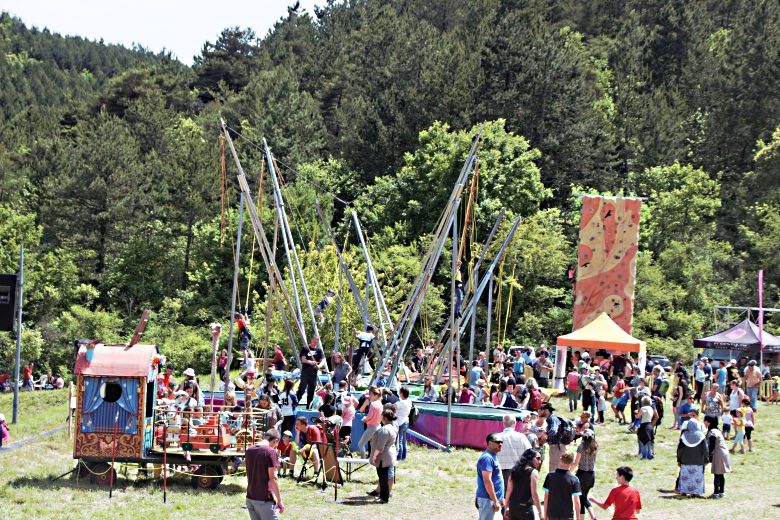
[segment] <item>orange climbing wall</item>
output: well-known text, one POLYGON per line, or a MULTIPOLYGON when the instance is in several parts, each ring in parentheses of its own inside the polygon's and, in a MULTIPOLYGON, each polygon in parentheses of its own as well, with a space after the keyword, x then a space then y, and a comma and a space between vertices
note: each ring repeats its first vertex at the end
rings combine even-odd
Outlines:
POLYGON ((606 312, 627 334, 632 332, 636 263, 641 205, 641 200, 634 199, 585 196, 582 200, 582 206, 578 250, 578 266, 576 279, 573 323, 575 331, 590 322, 602 312, 606 312))

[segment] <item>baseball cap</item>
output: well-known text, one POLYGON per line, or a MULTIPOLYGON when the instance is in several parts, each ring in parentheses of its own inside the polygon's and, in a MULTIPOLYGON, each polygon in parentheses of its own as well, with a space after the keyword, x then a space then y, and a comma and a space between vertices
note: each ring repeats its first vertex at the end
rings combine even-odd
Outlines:
POLYGON ((187 368, 183 373, 184 376, 193 377, 197 376, 196 375, 195 372, 193 368, 187 368))
POLYGON ((285 430, 282 435, 285 436, 292 438, 293 435, 292 434, 290 430, 285 430))

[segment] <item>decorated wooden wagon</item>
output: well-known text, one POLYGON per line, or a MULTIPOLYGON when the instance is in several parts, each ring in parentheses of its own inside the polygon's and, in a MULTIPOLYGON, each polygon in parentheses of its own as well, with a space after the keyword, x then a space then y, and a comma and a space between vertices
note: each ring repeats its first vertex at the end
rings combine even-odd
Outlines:
POLYGON ((76 381, 73 456, 79 460, 78 473, 99 484, 112 483, 116 478, 115 463, 136 463, 143 472, 152 467, 155 474, 181 473, 192 476, 193 487, 216 488, 229 467, 236 467, 247 446, 257 441, 268 426, 265 412, 248 408, 244 411, 228 413, 219 407, 198 413, 199 421, 192 420, 190 412, 169 401, 157 399, 158 369, 165 362, 155 345, 133 344, 108 345, 84 340, 79 344, 74 367, 76 381), (231 420, 240 427, 231 432, 229 425, 231 420))
POLYGON ((160 359, 155 345, 109 345, 88 343, 80 345, 76 358, 74 369, 76 380, 76 406, 75 410, 73 456, 83 462, 88 470, 97 475, 100 484, 108 478, 109 462, 113 460, 134 462, 144 460, 152 446, 152 440, 157 372, 158 366, 154 363, 160 359))

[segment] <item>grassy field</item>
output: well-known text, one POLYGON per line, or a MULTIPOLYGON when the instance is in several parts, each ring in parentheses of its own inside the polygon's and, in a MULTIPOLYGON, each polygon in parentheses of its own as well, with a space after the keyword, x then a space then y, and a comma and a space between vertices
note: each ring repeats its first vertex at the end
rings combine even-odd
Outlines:
MULTIPOLYGON (((216 491, 197 491, 192 489, 187 478, 179 476, 170 481, 167 505, 163 505, 161 481, 136 478, 132 469, 129 478, 120 477, 111 500, 107 490, 91 486, 86 479, 76 480, 68 477, 54 482, 50 480, 73 467, 72 448, 64 431, 49 437, 36 439, 17 450, 0 452, 0 519, 37 518, 99 519, 168 518, 222 519, 246 517, 242 499, 246 483, 243 477, 228 477, 216 491)), ((601 450, 597 467, 597 485, 592 494, 602 500, 613 485, 614 467, 625 464, 632 466, 637 476, 634 482, 641 492, 644 504, 643 519, 689 518, 728 519, 780 518, 780 483, 777 478, 777 467, 780 462, 780 407, 762 406, 759 410, 754 453, 733 456, 734 472, 726 477, 726 500, 686 499, 671 494, 677 470, 674 460, 677 433, 664 428, 659 431, 655 461, 640 461, 635 455, 635 437, 612 421, 597 431, 601 450)), ((281 517, 290 519, 309 518, 325 519, 348 518, 417 519, 455 519, 476 517, 473 500, 477 451, 461 450, 448 454, 422 448, 412 448, 409 459, 398 468, 398 479, 390 505, 382 506, 368 502, 365 492, 374 486, 373 468, 366 468, 355 474, 355 480, 339 490, 340 503, 334 503, 332 487, 323 493, 308 485, 283 480, 282 490, 287 510, 281 517)), ((19 425, 12 428, 12 442, 62 425, 66 414, 66 392, 23 393, 19 425)), ((10 420, 11 398, 0 394, 0 409, 10 420)), ((707 472, 707 493, 711 493, 711 476, 707 472)), ((599 518, 610 518, 611 514, 598 510, 599 518)))

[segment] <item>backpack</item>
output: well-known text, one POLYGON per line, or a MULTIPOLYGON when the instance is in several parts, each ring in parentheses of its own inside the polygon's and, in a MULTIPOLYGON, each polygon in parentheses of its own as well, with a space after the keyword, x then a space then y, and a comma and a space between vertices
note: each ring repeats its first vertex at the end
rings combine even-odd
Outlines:
POLYGON ((419 417, 420 413, 419 414, 419 409, 413 404, 412 404, 409 415, 408 420, 410 426, 413 426, 419 417))
POLYGON ((660 383, 659 384, 658 393, 662 396, 666 396, 669 386, 669 380, 667 377, 663 377, 660 383))
POLYGON ((530 398, 528 404, 528 409, 533 411, 537 411, 542 405, 542 393, 538 390, 531 390, 530 398))
POLYGON ((575 438, 575 427, 573 423, 569 420, 562 417, 558 417, 558 443, 565 445, 571 444, 575 438))
POLYGON ((504 392, 505 397, 503 405, 501 406, 514 409, 518 408, 518 404, 510 392, 504 392))
POLYGON ((574 373, 570 373, 567 375, 566 384, 567 390, 574 391, 578 391, 580 386, 580 376, 574 373))

